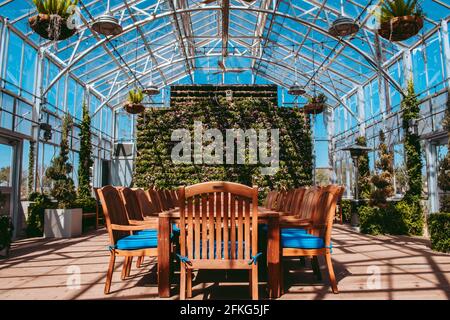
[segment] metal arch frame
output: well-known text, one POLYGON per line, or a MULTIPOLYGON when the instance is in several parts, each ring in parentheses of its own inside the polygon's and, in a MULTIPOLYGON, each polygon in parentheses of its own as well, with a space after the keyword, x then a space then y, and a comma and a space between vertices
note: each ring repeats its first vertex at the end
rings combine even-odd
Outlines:
MULTIPOLYGON (((344 102, 329 89, 321 84, 314 81, 314 82, 332 97, 341 105, 356 119, 359 125, 359 119, 348 107, 344 102)), ((274 62, 265 58, 261 58, 249 55, 230 55, 236 58, 259 59, 267 63, 271 62, 271 64, 275 64, 290 71, 294 71, 293 67, 278 62, 274 62)), ((97 109, 95 110, 94 115, 106 104, 110 102, 115 96, 129 86, 133 84, 134 81, 130 81, 123 85, 115 91, 101 103, 97 109)), ((168 63, 159 65, 159 66, 145 72, 136 77, 143 78, 149 74, 149 73, 154 71, 154 69, 163 67, 180 62, 183 62, 184 57, 178 59, 168 63)), ((221 56, 221 53, 211 53, 213 54, 198 55, 187 57, 188 60, 205 58, 210 57, 221 56)), ((187 74, 183 75, 187 77, 187 74)), ((278 81, 282 82, 281 80, 278 81)))
MULTIPOLYGON (((356 46, 345 40, 332 36, 324 29, 314 24, 282 12, 263 9, 259 8, 240 6, 230 6, 230 10, 243 11, 251 11, 271 14, 289 19, 298 23, 311 27, 317 31, 328 37, 336 40, 340 40, 350 48, 354 50, 372 64, 376 65, 375 60, 356 46)), ((191 12, 202 11, 221 10, 221 6, 210 6, 208 7, 188 8, 161 13, 139 21, 126 27, 121 35, 125 34, 135 29, 136 27, 145 25, 153 21, 175 14, 179 14, 191 12)), ((120 35, 109 38, 106 38, 98 42, 94 45, 81 53, 68 64, 52 81, 43 92, 43 95, 47 94, 50 89, 65 73, 69 71, 71 67, 92 51, 105 43, 105 42, 119 37, 120 35)), ((393 85, 397 91, 404 95, 404 91, 398 83, 381 67, 379 70, 385 78, 392 82, 393 85)), ((374 67, 375 70, 379 69, 374 67)))

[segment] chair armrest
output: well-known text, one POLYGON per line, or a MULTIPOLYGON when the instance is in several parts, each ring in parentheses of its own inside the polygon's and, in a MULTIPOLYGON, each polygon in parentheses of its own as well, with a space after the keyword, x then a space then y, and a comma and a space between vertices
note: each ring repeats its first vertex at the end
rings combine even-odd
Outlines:
POLYGON ((312 225, 312 220, 308 219, 302 219, 290 216, 283 216, 285 217, 280 217, 280 224, 285 224, 302 227, 311 227, 312 225))
POLYGON ((134 225, 122 225, 112 224, 111 227, 112 230, 125 231, 138 231, 142 230, 151 229, 152 227, 152 226, 148 224, 134 225))

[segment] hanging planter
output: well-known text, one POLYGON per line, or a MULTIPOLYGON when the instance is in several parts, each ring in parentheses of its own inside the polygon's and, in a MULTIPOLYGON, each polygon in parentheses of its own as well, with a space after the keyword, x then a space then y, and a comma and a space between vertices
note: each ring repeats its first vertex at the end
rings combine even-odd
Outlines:
POLYGON ((42 37, 49 40, 58 41, 67 39, 74 35, 77 31, 76 27, 72 24, 68 22, 75 10, 74 9, 77 4, 78 0, 33 0, 36 6, 38 13, 37 15, 29 18, 29 24, 32 30, 34 31, 42 37))
POLYGON ((323 112, 326 106, 327 97, 322 93, 320 94, 312 97, 308 99, 308 103, 303 108, 305 113, 312 114, 319 114, 323 112))
POLYGON ((395 0, 393 1, 385 1, 381 8, 380 23, 380 27, 378 30, 378 34, 382 37, 391 41, 404 41, 419 33, 419 32, 423 27, 423 21, 424 15, 421 9, 417 5, 417 0, 409 0, 405 2, 405 0, 395 0))
POLYGON ((145 107, 142 103, 144 96, 142 90, 138 89, 134 90, 130 90, 129 94, 128 95, 128 101, 125 102, 124 108, 128 113, 133 114, 138 114, 144 112, 145 108, 145 107))

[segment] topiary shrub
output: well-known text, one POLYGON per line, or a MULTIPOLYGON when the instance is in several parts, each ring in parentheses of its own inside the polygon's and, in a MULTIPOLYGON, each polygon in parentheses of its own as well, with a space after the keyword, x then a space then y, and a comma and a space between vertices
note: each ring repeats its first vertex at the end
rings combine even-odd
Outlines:
MULTIPOLYGON (((358 184, 358 190, 359 192, 358 199, 369 199, 371 192, 371 183, 370 185, 371 180, 369 164, 369 157, 367 152, 366 152, 358 158, 358 177, 359 175, 358 184)), ((362 136, 356 139, 356 144, 360 146, 367 147, 366 137, 362 136)))
POLYGON ((450 253, 450 213, 436 213, 430 215, 428 221, 428 227, 430 235, 431 242, 431 246, 433 250, 446 253, 450 253))
POLYGON ((91 189, 91 171, 90 169, 93 165, 92 152, 91 129, 91 118, 89 114, 89 110, 85 102, 83 103, 82 112, 83 114, 80 129, 80 135, 79 133, 80 141, 79 163, 78 166, 78 198, 89 198, 92 196, 91 189))
POLYGON ((378 159, 376 162, 376 168, 379 173, 372 177, 371 181, 375 187, 375 190, 372 191, 370 198, 370 203, 372 206, 376 206, 380 208, 387 206, 387 198, 391 197, 394 193, 393 182, 393 154, 389 150, 387 145, 386 145, 384 132, 380 130, 379 137, 380 143, 379 141, 378 159))
POLYGON ((69 161, 69 141, 68 143, 69 133, 72 131, 73 123, 72 119, 70 115, 66 115, 63 119, 62 130, 61 134, 62 134, 60 145, 60 151, 58 156, 52 159, 51 165, 46 171, 47 178, 51 179, 53 183, 53 187, 50 194, 58 201, 58 208, 62 209, 71 208, 76 197, 76 194, 73 180, 69 176, 73 168, 69 161))

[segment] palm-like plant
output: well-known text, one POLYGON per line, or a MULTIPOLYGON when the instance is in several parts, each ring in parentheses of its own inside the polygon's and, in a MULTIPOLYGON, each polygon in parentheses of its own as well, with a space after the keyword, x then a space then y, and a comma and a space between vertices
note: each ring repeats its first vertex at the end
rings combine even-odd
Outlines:
POLYGON ((128 102, 132 104, 139 104, 143 102, 144 97, 143 93, 141 89, 132 89, 134 90, 130 90, 128 94, 128 102))
POLYGON ((33 0, 37 10, 41 14, 58 15, 62 18, 66 19, 73 13, 68 9, 78 4, 78 0, 33 0))
POLYGON ((386 0, 382 3, 381 10, 381 14, 380 18, 382 23, 385 22, 389 22, 392 18, 396 17, 409 16, 424 17, 423 11, 419 8, 418 4, 418 0, 386 0))

